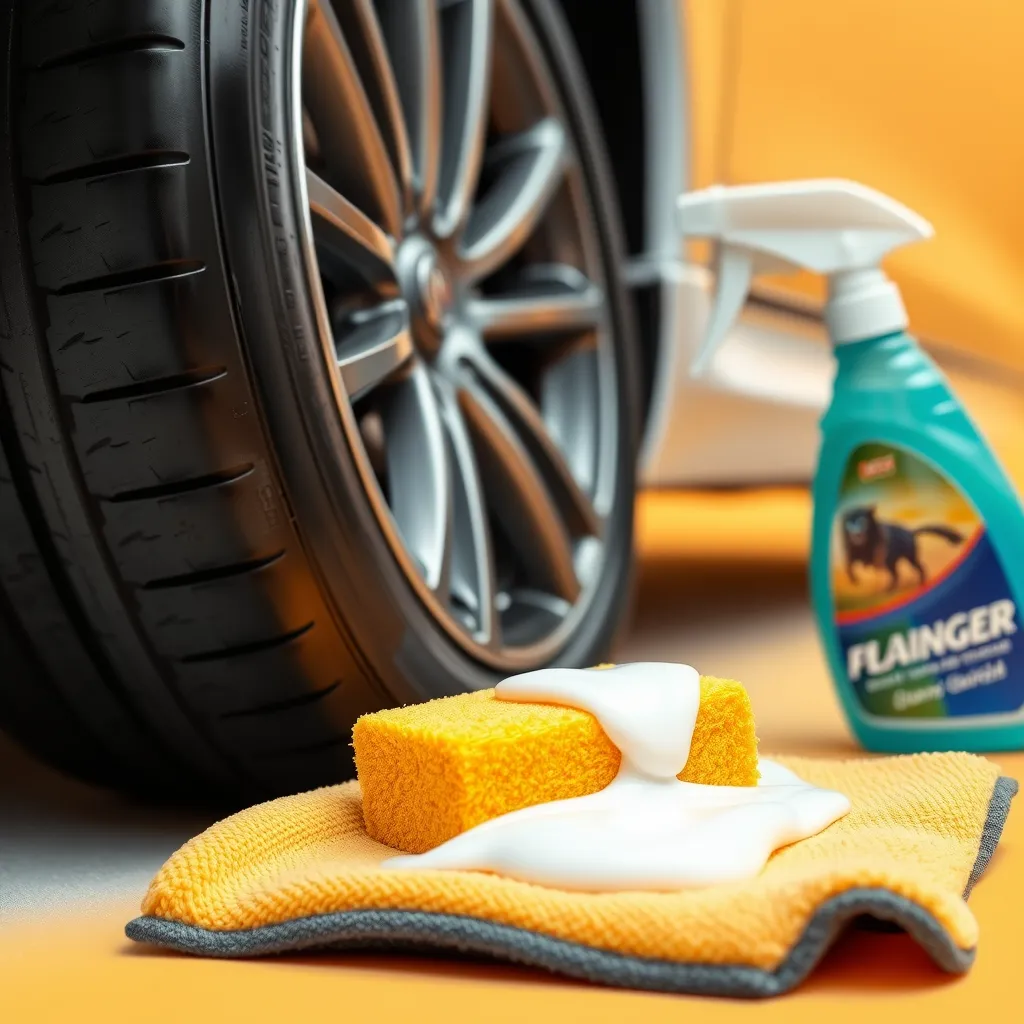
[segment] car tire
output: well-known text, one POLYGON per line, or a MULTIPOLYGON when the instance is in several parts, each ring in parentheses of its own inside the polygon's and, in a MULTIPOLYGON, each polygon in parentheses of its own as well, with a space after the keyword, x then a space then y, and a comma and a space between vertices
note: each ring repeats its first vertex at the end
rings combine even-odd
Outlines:
MULTIPOLYGON (((590 247, 602 303, 590 373, 601 410, 575 410, 572 396, 591 393, 567 377, 556 407, 569 425, 615 423, 601 505, 599 541, 572 539, 574 556, 595 566, 578 599, 549 603, 524 642, 476 643, 485 610, 468 614, 445 588, 443 615, 421 574, 395 494, 408 485, 375 481, 370 457, 353 432, 357 405, 325 350, 325 279, 319 281, 302 166, 312 144, 296 142, 297 34, 308 17, 302 0, 186 3, 169 0, 60 0, 46 4, 5 1, 0 196, 1 258, 0 347, 0 724, 38 756, 80 778, 152 798, 251 800, 334 782, 351 776, 350 726, 364 712, 488 686, 514 669, 595 663, 605 655, 629 590, 638 398, 635 345, 625 293, 615 203, 584 79, 560 15, 550 0, 497 0, 494 34, 515 24, 543 65, 575 161, 566 222, 590 247)), ((511 584, 494 599, 509 637, 520 627, 507 610, 534 599, 521 542, 508 544, 511 584)), ((520 427, 542 420, 515 403, 537 393, 501 388, 479 391, 528 449, 520 427)), ((400 373, 440 396, 442 370, 416 350, 400 373)), ((487 525, 502 534, 509 512, 488 490, 487 525)), ((470 451, 486 462, 486 425, 470 431, 470 451)), ((373 9, 367 2, 338 3, 339 22, 373 9)), ((485 482, 502 485, 500 458, 485 482)), ((537 252, 554 246, 543 227, 537 252)), ((600 439, 582 448, 601 459, 600 439)), ((378 40, 391 28, 381 13, 378 40)))

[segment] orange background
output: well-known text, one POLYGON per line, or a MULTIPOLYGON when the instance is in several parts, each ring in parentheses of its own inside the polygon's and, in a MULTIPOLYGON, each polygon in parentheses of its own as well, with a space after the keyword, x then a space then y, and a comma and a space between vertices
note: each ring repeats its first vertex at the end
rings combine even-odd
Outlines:
MULTIPOLYGON (((894 197, 933 222, 936 238, 899 251, 887 262, 905 297, 914 331, 939 347, 1024 371, 1024 304, 1020 300, 1024 278, 1024 205, 1019 200, 1024 161, 1024 135, 1016 127, 1024 122, 1024 5, 1006 0, 902 0, 685 0, 693 111, 693 186, 826 177, 852 178, 894 197)), ((807 275, 779 279, 772 284, 786 293, 819 302, 824 297, 822 279, 807 275)))
MULTIPOLYGON (((923 335, 1024 369, 1024 303, 1020 302, 1024 203, 1020 203, 1024 110, 1024 5, 999 0, 973 0, 966 18, 962 3, 826 2, 822 0, 689 0, 687 30, 694 67, 694 182, 771 180, 825 174, 858 178, 916 207, 936 223, 938 238, 893 260, 915 324, 923 335)), ((113 904, 91 915, 4 921, 0 891, 0 1019, 7 1021, 294 1021, 560 1021, 723 1021, 747 1018, 785 1022, 1012 1020, 1024 1015, 1019 951, 1024 947, 1024 817, 1017 806, 988 873, 970 899, 982 933, 977 963, 966 977, 945 977, 905 935, 848 933, 801 989, 777 1000, 753 1003, 606 990, 511 967, 377 956, 306 956, 254 962, 219 962, 159 954, 132 947, 121 932, 136 906, 113 904)), ((729 671, 749 680, 764 748, 835 757, 855 754, 832 696, 816 644, 805 627, 767 633, 762 614, 780 588, 801 588, 810 516, 808 496, 796 489, 740 494, 644 495, 637 506, 640 560, 661 588, 639 606, 643 617, 685 587, 697 591, 686 612, 708 628, 707 650, 729 671)), ((1024 390, 967 376, 954 381, 1018 483, 1024 482, 1024 390)), ((1024 754, 994 758, 1012 776, 1024 775, 1024 754)), ((815 284, 797 280, 796 289, 813 297, 815 284)))

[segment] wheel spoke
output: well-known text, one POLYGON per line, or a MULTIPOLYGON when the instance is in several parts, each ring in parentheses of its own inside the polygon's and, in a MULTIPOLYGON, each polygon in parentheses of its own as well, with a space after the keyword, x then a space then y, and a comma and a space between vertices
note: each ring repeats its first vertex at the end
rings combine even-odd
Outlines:
POLYGON ((454 389, 446 380, 439 388, 442 415, 448 434, 453 471, 454 514, 451 592, 472 610, 476 619, 479 641, 492 646, 500 642, 500 619, 495 605, 496 591, 494 555, 485 496, 473 447, 454 389))
POLYGON ((391 61, 404 115, 411 156, 412 169, 420 214, 425 217, 433 211, 441 150, 442 88, 441 47, 436 0, 394 0, 379 7, 380 24, 391 55, 391 61))
POLYGON ((580 486, 561 451, 551 436, 542 416, 529 395, 486 353, 475 353, 470 360, 471 371, 499 408, 521 442, 543 481, 572 537, 600 536, 603 524, 591 500, 580 486))
POLYGON ((460 256, 467 276, 473 281, 486 277, 511 259, 531 235, 563 177, 567 155, 567 143, 564 129, 554 119, 545 119, 526 131, 503 141, 487 161, 494 169, 494 179, 470 215, 460 246, 460 256))
POLYGON ((335 330, 338 365, 349 400, 354 401, 395 375, 412 357, 414 350, 408 327, 407 311, 404 302, 397 300, 353 315, 335 330))
POLYGON ((404 209, 411 211, 412 171, 409 141, 398 87, 390 56, 373 0, 348 0, 333 7, 344 37, 349 46, 360 78, 397 175, 403 196, 404 209))
POLYGON ((407 546, 418 562, 428 586, 447 601, 450 574, 453 508, 451 476, 446 439, 436 396, 427 369, 417 364, 408 377, 387 391, 381 408, 387 453, 388 485, 392 514, 407 546))
POLYGON ((473 438, 482 476, 490 498, 490 505, 521 562, 533 578, 536 585, 570 602, 579 595, 580 585, 575 570, 571 537, 544 480, 501 409, 476 381, 468 377, 459 393, 459 400, 473 438))
POLYGON ((477 185, 487 127, 493 23, 493 0, 456 0, 441 9, 442 52, 445 71, 444 82, 441 159, 435 228, 441 237, 449 237, 456 233, 466 221, 477 185))
POLYGON ((306 180, 314 238, 318 246, 353 268, 371 284, 382 290, 395 283, 394 249, 391 241, 385 233, 364 214, 316 174, 307 169, 306 180))
POLYGON ((548 335, 573 335, 592 329, 601 321, 604 311, 603 292, 572 267, 557 267, 552 280, 538 280, 506 294, 473 298, 469 304, 469 314, 475 326, 488 342, 548 335))
POLYGON ((399 237, 402 223, 401 204, 398 183, 369 98, 363 86, 354 57, 343 36, 330 0, 309 0, 302 70, 303 99, 316 129, 327 180, 394 237, 399 237))

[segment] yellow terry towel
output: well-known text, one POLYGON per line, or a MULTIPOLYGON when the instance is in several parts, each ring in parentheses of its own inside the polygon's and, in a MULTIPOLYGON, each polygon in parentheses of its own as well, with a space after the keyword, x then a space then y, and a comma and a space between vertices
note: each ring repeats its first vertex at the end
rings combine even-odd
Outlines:
POLYGON ((865 913, 909 930, 943 970, 964 972, 972 961, 979 929, 964 899, 994 850, 1017 785, 986 760, 964 753, 841 762, 779 759, 810 782, 848 794, 853 811, 819 835, 775 853, 760 877, 746 882, 675 893, 572 894, 477 872, 382 870, 381 862, 396 852, 366 835, 357 783, 348 783, 256 806, 220 822, 182 847, 157 874, 143 902, 143 916, 127 925, 128 937, 188 952, 217 956, 246 956, 314 947, 432 949, 480 953, 603 983, 661 990, 748 996, 777 994, 800 982, 845 924, 865 913))

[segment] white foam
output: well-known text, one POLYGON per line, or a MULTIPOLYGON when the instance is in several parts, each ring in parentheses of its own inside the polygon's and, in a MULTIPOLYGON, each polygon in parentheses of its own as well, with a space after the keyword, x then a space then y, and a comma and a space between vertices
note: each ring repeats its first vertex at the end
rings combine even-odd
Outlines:
POLYGON ((813 836, 850 811, 850 802, 843 794, 814 787, 776 763, 762 760, 760 785, 751 787, 712 786, 681 782, 676 777, 686 764, 700 700, 699 674, 688 665, 640 663, 599 670, 546 669, 505 679, 496 689, 498 699, 569 706, 592 713, 622 753, 622 764, 615 780, 600 793, 536 805, 490 820, 425 853, 388 859, 386 866, 398 869, 481 870, 560 889, 585 891, 674 890, 746 879, 758 875, 775 849, 813 836))

